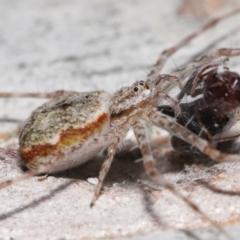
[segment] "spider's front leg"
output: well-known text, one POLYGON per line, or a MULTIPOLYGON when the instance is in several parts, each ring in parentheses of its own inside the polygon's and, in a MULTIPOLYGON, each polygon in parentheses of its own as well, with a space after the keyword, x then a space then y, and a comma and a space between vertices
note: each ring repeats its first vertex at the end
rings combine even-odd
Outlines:
POLYGON ((234 154, 228 154, 222 153, 210 145, 207 141, 202 139, 181 125, 177 123, 175 119, 160 112, 156 110, 158 109, 148 107, 148 112, 144 114, 147 115, 153 124, 167 131, 171 134, 176 136, 181 139, 187 142, 193 146, 199 149, 202 153, 206 155, 213 160, 217 162, 229 162, 240 161, 240 155, 234 154))
POLYGON ((155 166, 155 162, 152 154, 150 145, 149 143, 148 134, 144 124, 139 118, 133 125, 134 134, 135 134, 138 144, 140 150, 142 154, 144 167, 146 171, 146 172, 153 181, 157 184, 161 185, 161 186, 166 188, 182 199, 185 202, 189 205, 196 211, 200 213, 200 211, 196 205, 192 203, 188 203, 189 200, 184 196, 177 191, 172 184, 171 184, 162 177, 158 171, 155 166))
POLYGON ((117 147, 120 141, 120 137, 118 136, 116 136, 111 144, 108 148, 108 152, 107 157, 103 164, 102 164, 98 179, 98 183, 95 189, 93 198, 90 204, 90 207, 94 207, 93 206, 98 198, 100 194, 101 189, 106 175, 110 168, 115 154, 116 152, 117 147))
POLYGON ((146 172, 153 181, 157 184, 167 189, 173 193, 176 196, 182 200, 192 209, 203 217, 208 221, 227 237, 228 239, 232 239, 231 238, 216 222, 212 220, 203 212, 202 212, 200 208, 187 197, 185 196, 180 192, 171 184, 163 178, 156 168, 154 159, 152 155, 151 149, 148 138, 148 135, 143 121, 139 119, 138 119, 134 122, 133 127, 134 133, 136 137, 137 141, 143 157, 143 162, 146 172))
POLYGON ((176 52, 182 47, 189 43, 192 40, 204 32, 217 24, 222 20, 232 16, 240 12, 240 8, 238 8, 222 16, 211 20, 200 28, 200 29, 194 32, 181 40, 174 46, 169 48, 161 53, 158 59, 155 64, 150 70, 149 74, 148 75, 148 79, 154 80, 160 73, 164 65, 169 58, 171 56, 176 52))

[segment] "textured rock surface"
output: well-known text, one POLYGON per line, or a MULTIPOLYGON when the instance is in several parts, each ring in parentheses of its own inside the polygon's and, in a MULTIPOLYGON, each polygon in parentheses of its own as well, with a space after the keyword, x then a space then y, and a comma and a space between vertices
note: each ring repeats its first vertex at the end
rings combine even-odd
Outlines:
MULTIPOLYGON (((0 75, 1 91, 38 92, 53 91, 59 89, 83 91, 100 90, 115 91, 120 87, 145 77, 149 66, 153 64, 162 50, 176 42, 202 25, 207 19, 191 19, 177 13, 182 4, 178 0, 154 1, 116 1, 38 0, 1 0, 0 5, 0 75)), ((89 205, 93 192, 92 178, 97 176, 103 156, 73 170, 39 181, 36 177, 0 191, 0 239, 81 239, 133 236, 159 230, 201 228, 209 224, 165 189, 156 190, 146 189, 137 183, 137 179, 147 180, 141 162, 135 163, 134 160, 140 158, 138 151, 122 152, 118 154, 106 181, 103 193, 94 208, 90 210, 89 205)), ((159 161, 159 169, 170 182, 197 204, 213 219, 225 225, 239 224, 240 210, 240 200, 238 194, 227 194, 227 192, 239 192, 240 167, 238 163, 227 163, 216 165, 209 163, 189 164, 190 159, 174 154, 160 159, 166 160, 164 164, 159 161), (206 181, 213 187, 223 189, 225 193, 216 193, 198 182, 206 181), (188 165, 181 164, 188 159, 188 165)), ((226 35, 217 45, 213 45, 212 50, 221 47, 239 47, 239 31, 235 31, 240 18, 237 16, 226 21, 200 37, 171 58, 164 70, 166 74, 176 66, 180 66, 195 54, 216 40, 226 35)), ((0 117, 24 120, 44 100, 28 99, 0 99, 0 117)), ((4 180, 19 175, 21 170, 16 163, 6 160, 0 162, 0 179, 4 180)), ((234 0, 216 12, 212 11, 212 16, 234 9, 234 0)), ((9 129, 14 129, 17 125, 1 123, 1 132, 5 132, 9 129)), ((239 58, 233 58, 231 68, 239 71, 239 58)), ((14 138, 1 145, 15 145, 18 140, 14 138)), ((175 239, 170 233, 168 239, 175 239)), ((162 148, 167 148, 168 144, 163 144, 162 148)))

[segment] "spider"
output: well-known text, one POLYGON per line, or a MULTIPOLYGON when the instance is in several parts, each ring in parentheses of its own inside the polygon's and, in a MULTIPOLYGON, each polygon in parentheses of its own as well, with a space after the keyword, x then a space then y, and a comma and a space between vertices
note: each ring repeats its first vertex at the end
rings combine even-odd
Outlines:
MULTIPOLYGON (((168 57, 192 39, 224 18, 239 12, 239 9, 223 17, 215 19, 206 25, 200 30, 181 41, 175 46, 162 53, 157 62, 148 75, 148 78, 144 81, 138 81, 129 87, 124 87, 117 91, 112 95, 103 91, 89 92, 85 93, 69 92, 65 91, 55 92, 43 95, 54 99, 41 106, 34 111, 20 134, 19 141, 19 152, 7 151, 4 153, 20 158, 22 161, 30 170, 15 179, 4 182, 0 184, 0 189, 27 178, 43 173, 50 173, 66 169, 81 164, 90 159, 104 146, 108 146, 108 153, 100 171, 97 185, 90 205, 93 206, 99 195, 105 177, 110 167, 118 145, 122 142, 129 130, 132 129, 135 135, 143 157, 143 163, 147 173, 153 181, 169 190, 184 201, 193 209, 210 221, 214 226, 219 227, 192 202, 186 197, 179 192, 160 175, 155 167, 146 129, 146 125, 150 123, 166 130, 170 133, 191 144, 212 159, 219 162, 230 161, 239 161, 239 156, 232 154, 225 154, 218 151, 207 142, 176 122, 174 118, 158 111, 158 102, 160 98, 167 100, 173 108, 176 115, 181 115, 181 110, 177 101, 168 95, 163 89, 171 82, 175 83, 182 87, 181 79, 173 75, 159 75, 160 71, 168 57)), ((207 56, 210 62, 217 60, 221 56, 233 56, 238 49, 230 49, 226 51, 217 51, 215 54, 207 56)), ((34 94, 14 94, 2 93, 1 96, 34 96, 34 94)), ((189 71, 189 67, 182 71, 185 72, 189 71)))

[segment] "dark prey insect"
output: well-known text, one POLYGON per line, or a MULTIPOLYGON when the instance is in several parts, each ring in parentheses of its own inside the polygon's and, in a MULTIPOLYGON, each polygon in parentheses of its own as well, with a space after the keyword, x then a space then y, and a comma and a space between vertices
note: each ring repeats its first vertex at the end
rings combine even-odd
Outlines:
MULTIPOLYGON (((213 143, 215 137, 219 138, 235 124, 237 120, 240 104, 240 77, 238 73, 227 70, 220 70, 218 64, 215 66, 210 65, 208 66, 205 65, 197 71, 193 72, 186 84, 178 96, 178 101, 181 102, 184 96, 201 97, 186 103, 180 103, 181 114, 176 117, 177 122, 202 138, 205 139, 211 143, 213 143)), ((171 136, 171 141, 172 145, 176 150, 190 152, 200 153, 189 144, 175 136, 171 136)), ((158 110, 167 115, 175 117, 174 111, 171 106, 159 106, 158 110)))

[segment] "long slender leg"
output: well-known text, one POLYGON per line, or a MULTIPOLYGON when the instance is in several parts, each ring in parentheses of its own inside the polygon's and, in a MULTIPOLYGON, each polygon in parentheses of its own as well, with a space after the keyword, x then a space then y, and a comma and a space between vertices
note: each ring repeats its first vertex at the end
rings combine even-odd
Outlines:
POLYGON ((221 232, 229 239, 231 239, 231 238, 216 222, 212 220, 203 212, 201 210, 198 206, 182 194, 171 184, 162 177, 159 173, 155 167, 154 160, 151 151, 148 138, 147 136, 147 132, 142 122, 140 121, 134 123, 133 129, 138 142, 139 147, 143 156, 143 163, 146 171, 150 178, 156 183, 164 187, 170 191, 176 196, 185 202, 189 207, 202 216, 214 226, 221 232))
MULTIPOLYGON (((149 86, 157 89, 162 90, 162 87, 163 83, 167 83, 166 85, 167 87, 170 83, 170 86, 174 85, 175 87, 176 83, 181 90, 183 89, 183 85, 181 81, 181 79, 176 76, 166 74, 162 74, 155 77, 154 81, 150 79, 146 81, 149 86)), ((164 91, 168 92, 168 89, 166 88, 165 87, 164 91)), ((170 88, 169 92, 171 90, 170 88)))
POLYGON ((103 182, 107 173, 109 170, 115 154, 116 152, 117 147, 120 140, 120 139, 117 135, 114 140, 111 145, 110 145, 108 149, 108 153, 107 157, 102 166, 99 174, 98 183, 95 189, 93 198, 90 204, 90 207, 94 207, 93 206, 98 198, 100 193, 101 187, 102 189, 103 182))
MULTIPOLYGON (((226 69, 226 65, 228 61, 228 57, 239 56, 240 54, 240 48, 222 48, 211 53, 203 56, 199 59, 186 65, 184 68, 174 73, 181 79, 186 79, 188 76, 188 78, 187 82, 182 90, 178 96, 177 95, 178 100, 181 100, 184 96, 185 94, 190 95, 194 97, 200 94, 199 89, 196 89, 198 85, 199 82, 212 71, 216 71, 217 70, 219 66, 224 66, 226 69), (221 57, 225 57, 226 58, 221 58, 221 57)), ((170 91, 172 87, 169 87, 170 91)))
MULTIPOLYGON (((186 83, 182 91, 183 92, 187 92, 188 95, 194 95, 196 90, 196 86, 199 81, 206 75, 211 71, 217 70, 219 66, 222 66, 226 68, 226 66, 229 60, 227 56, 221 57, 211 58, 211 56, 210 55, 206 55, 202 57, 202 58, 188 64, 184 67, 173 74, 177 75, 183 82, 186 78, 187 79, 186 83)), ((179 98, 180 99, 184 96, 180 95, 179 98)))
POLYGON ((201 34, 205 31, 209 29, 220 22, 222 20, 229 17, 234 15, 240 12, 240 8, 237 8, 231 12, 224 15, 211 20, 201 28, 197 31, 191 34, 177 43, 176 45, 162 52, 159 57, 157 61, 153 67, 150 71, 148 75, 148 78, 153 79, 158 76, 160 72, 163 67, 163 66, 170 56, 172 55, 182 47, 201 34))
MULTIPOLYGON (((192 87, 191 94, 192 95, 194 95, 194 92, 196 88, 196 86, 199 80, 200 79, 210 71, 212 71, 220 66, 222 66, 226 67, 226 65, 229 59, 227 58, 230 57, 239 56, 240 54, 240 48, 223 48, 215 51, 209 54, 203 56, 199 59, 188 64, 185 67, 174 73, 175 74, 181 79, 186 79, 189 75, 192 78, 190 83, 192 87), (200 78, 197 77, 200 76, 200 78), (195 77, 193 76, 196 75, 195 77)), ((189 86, 184 85, 184 90, 187 86, 189 89, 189 86)))
POLYGON ((218 58, 222 56, 228 57, 239 56, 240 54, 240 48, 222 48, 220 49, 219 49, 209 54, 203 56, 197 61, 200 61, 204 59, 205 59, 207 60, 204 60, 208 62, 218 58))
POLYGON ((0 92, 0 98, 7 98, 11 97, 22 98, 28 97, 33 98, 53 98, 61 96, 67 96, 72 93, 76 92, 75 91, 71 91, 59 90, 57 91, 55 91, 47 93, 27 93, 9 92, 0 92))
POLYGON ((151 108, 148 113, 144 112, 145 115, 148 115, 148 119, 152 119, 153 124, 162 128, 166 130, 171 134, 176 136, 192 145, 193 146, 197 148, 203 153, 213 160, 217 161, 218 162, 225 162, 240 161, 240 155, 234 154, 226 154, 222 153, 213 147, 206 141, 202 139, 176 122, 173 118, 159 112, 155 109, 151 108))
POLYGON ((204 55, 208 52, 210 52, 213 50, 211 49, 216 49, 217 44, 220 43, 226 39, 230 37, 238 32, 240 28, 238 25, 237 27, 230 31, 226 32, 227 33, 221 36, 215 40, 213 41, 203 49, 202 49, 197 53, 193 55, 193 56, 188 59, 188 61, 189 63, 194 61, 204 55))
POLYGON ((16 159, 16 160, 20 159, 19 151, 15 149, 10 149, 0 148, 0 159, 16 159))
POLYGON ((222 142, 226 141, 235 140, 240 137, 240 133, 239 133, 235 135, 226 136, 228 137, 214 138, 213 141, 216 142, 222 142))
POLYGON ((152 101, 152 105, 154 106, 158 106, 158 103, 160 98, 165 100, 169 102, 173 108, 176 116, 181 114, 181 109, 177 100, 168 95, 166 92, 161 91, 157 91, 154 95, 152 101))
POLYGON ((228 48, 223 48, 216 51, 211 54, 203 56, 198 62, 201 62, 205 57, 205 59, 208 58, 209 59, 210 63, 204 66, 204 64, 201 68, 192 83, 191 96, 194 96, 195 90, 200 79, 201 80, 207 73, 208 75, 209 71, 208 72, 204 74, 204 71, 205 73, 207 69, 214 70, 214 67, 216 70, 218 66, 223 65, 225 64, 224 60, 222 63, 216 62, 214 64, 214 60, 212 63, 211 61, 214 59, 220 58, 222 56, 228 57, 239 56, 240 54, 240 48, 226 49, 228 48))

